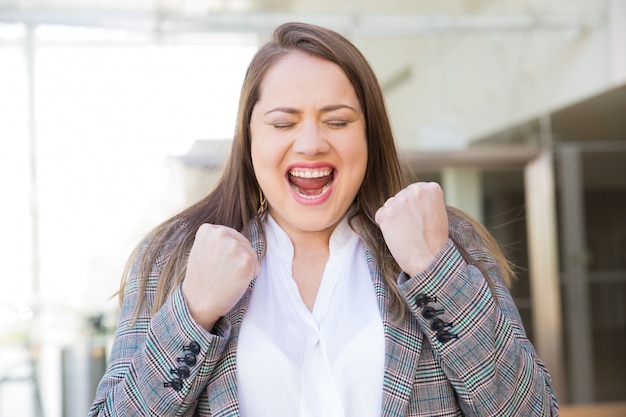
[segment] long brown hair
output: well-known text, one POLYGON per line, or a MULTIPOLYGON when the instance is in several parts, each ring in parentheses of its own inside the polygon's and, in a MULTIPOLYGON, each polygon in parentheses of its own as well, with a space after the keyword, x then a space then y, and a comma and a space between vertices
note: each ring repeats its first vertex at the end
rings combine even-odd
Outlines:
MULTIPOLYGON (((250 151, 251 147, 250 122, 252 111, 260 96, 261 83, 268 69, 286 55, 298 51, 333 62, 343 70, 353 86, 365 117, 368 157, 366 173, 354 202, 355 209, 352 219, 358 219, 359 227, 355 228, 374 255, 393 296, 392 311, 395 316, 403 312, 405 304, 396 284, 399 268, 389 251, 374 217, 376 212, 390 196, 394 195, 406 186, 399 160, 381 88, 373 71, 365 58, 353 44, 336 32, 305 23, 286 23, 276 29, 271 40, 256 53, 249 66, 242 86, 235 132, 230 155, 226 163, 221 177, 216 186, 205 198, 156 227, 136 249, 128 261, 120 289, 121 298, 131 268, 136 268, 139 291, 137 313, 143 301, 148 277, 157 259, 164 255, 165 263, 159 277, 153 312, 160 308, 171 293, 184 279, 188 254, 194 241, 196 231, 204 223, 225 225, 245 233, 249 222, 256 217, 259 206, 259 188, 253 168, 250 151)), ((457 210, 449 208, 448 215, 465 219, 474 225, 478 238, 484 242, 500 266, 507 282, 511 274, 508 264, 492 238, 484 228, 457 210)), ((480 264, 480 258, 471 263, 480 264)))

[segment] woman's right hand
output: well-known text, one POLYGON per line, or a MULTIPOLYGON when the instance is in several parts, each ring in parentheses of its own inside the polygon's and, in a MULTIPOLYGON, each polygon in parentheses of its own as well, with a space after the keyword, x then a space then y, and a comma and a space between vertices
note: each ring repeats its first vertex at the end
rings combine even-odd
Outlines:
POLYGON ((247 238, 234 229, 224 226, 209 224, 204 224, 199 227, 189 256, 185 278, 182 287, 192 318, 199 324, 210 331, 218 319, 230 311, 243 295, 252 279, 258 274, 260 267, 256 254, 247 238))

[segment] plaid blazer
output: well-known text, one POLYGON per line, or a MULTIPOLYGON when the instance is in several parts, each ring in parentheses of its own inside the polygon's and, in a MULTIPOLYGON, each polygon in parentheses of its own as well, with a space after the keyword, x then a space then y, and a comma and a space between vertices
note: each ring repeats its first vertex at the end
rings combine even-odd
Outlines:
MULTIPOLYGON (((475 232, 470 224, 460 220, 450 220, 451 237, 473 258, 486 261, 486 271, 494 282, 491 290, 480 270, 466 262, 451 239, 427 269, 415 277, 399 276, 398 284, 412 312, 395 321, 389 316, 390 295, 371 251, 365 251, 381 313, 385 337, 385 365, 381 416, 558 416, 558 409, 549 374, 525 334, 518 311, 493 259, 485 249, 470 245, 475 232), (425 313, 432 306, 437 317, 425 313)), ((155 315, 151 315, 158 278, 168 254, 164 249, 161 259, 154 266, 147 283, 146 300, 137 321, 130 325, 137 300, 137 277, 132 271, 128 282, 107 370, 99 385, 89 416, 239 416, 236 374, 236 354, 238 333, 254 283, 230 313, 219 320, 211 334, 191 320, 180 286, 155 315), (182 375, 176 370, 187 361, 190 375, 182 375)), ((250 240, 257 253, 263 253, 264 243, 257 225, 250 227, 250 240)))

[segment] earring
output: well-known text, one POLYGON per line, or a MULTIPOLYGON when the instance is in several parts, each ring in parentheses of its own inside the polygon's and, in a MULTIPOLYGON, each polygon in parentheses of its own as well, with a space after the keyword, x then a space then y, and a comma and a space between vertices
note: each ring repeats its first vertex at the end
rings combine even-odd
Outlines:
POLYGON ((257 211, 257 214, 261 214, 267 210, 268 204, 267 199, 263 194, 262 190, 259 189, 259 197, 260 205, 257 211))

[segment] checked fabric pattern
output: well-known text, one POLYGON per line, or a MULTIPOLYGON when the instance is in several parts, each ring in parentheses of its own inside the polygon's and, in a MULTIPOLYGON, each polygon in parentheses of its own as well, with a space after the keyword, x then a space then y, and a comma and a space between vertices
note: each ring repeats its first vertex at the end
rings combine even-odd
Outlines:
MULTIPOLYGON (((427 269, 415 277, 399 276, 398 284, 412 312, 397 321, 388 316, 390 296, 373 255, 367 250, 366 256, 378 300, 385 331, 385 368, 381 417, 452 416, 558 416, 558 409, 549 374, 525 334, 518 311, 496 265, 484 248, 469 245, 474 232, 469 222, 450 220, 451 236, 473 257, 485 260, 488 266, 487 271, 494 283, 493 293, 481 272, 472 265, 468 265, 451 239, 427 269), (451 337, 441 337, 441 328, 435 329, 432 322, 440 320, 451 337), (425 307, 432 307, 437 314, 424 314, 425 307)), ((180 286, 154 316, 150 315, 160 272, 169 253, 163 249, 160 260, 153 267, 146 290, 146 299, 137 321, 130 325, 137 300, 137 279, 133 271, 129 278, 108 368, 99 386, 89 416, 238 416, 235 362, 238 332, 254 282, 234 309, 217 323, 211 334, 191 320, 180 286), (167 385, 191 342, 200 345, 195 362, 174 389, 167 385)), ((264 251, 264 243, 258 225, 252 224, 249 233, 252 245, 259 255, 264 251)))

